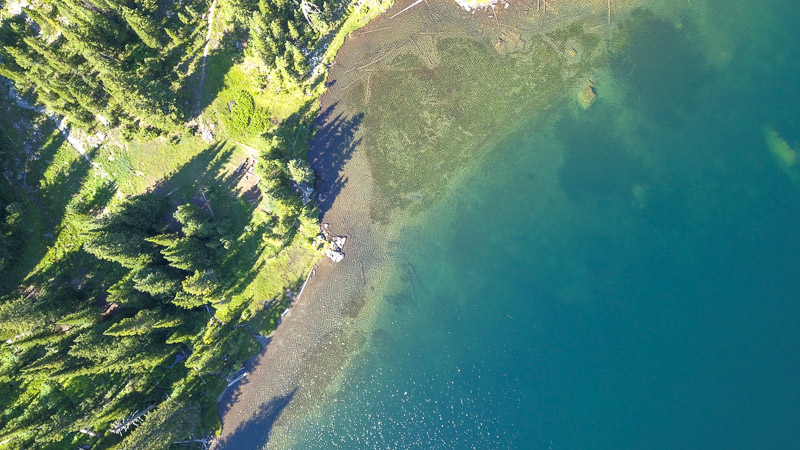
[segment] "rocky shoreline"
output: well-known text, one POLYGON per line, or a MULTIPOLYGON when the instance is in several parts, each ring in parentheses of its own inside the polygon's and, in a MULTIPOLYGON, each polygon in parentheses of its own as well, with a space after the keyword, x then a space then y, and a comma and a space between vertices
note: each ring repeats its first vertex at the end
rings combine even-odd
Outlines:
MULTIPOLYGON (((278 327, 267 339, 261 351, 245 367, 248 376, 226 390, 218 400, 223 429, 213 448, 260 448, 268 441, 273 443, 273 434, 279 434, 293 418, 314 407, 324 390, 339 374, 358 347, 363 344, 368 314, 361 303, 354 309, 353 298, 362 298, 365 294, 369 271, 386 263, 378 257, 387 253, 379 250, 381 229, 369 219, 369 208, 373 183, 365 154, 357 152, 359 118, 357 113, 343 111, 336 98, 329 91, 321 96, 321 111, 317 120, 318 130, 311 144, 309 161, 317 176, 317 201, 323 212, 321 232, 328 244, 326 256, 317 263, 290 309, 285 312, 278 327), (347 258, 343 257, 346 242, 347 258)), ((396 3, 382 17, 406 6, 410 1, 396 3)), ((336 80, 337 72, 347 70, 334 64, 329 79, 336 80)), ((372 22, 360 32, 370 31, 372 22)))

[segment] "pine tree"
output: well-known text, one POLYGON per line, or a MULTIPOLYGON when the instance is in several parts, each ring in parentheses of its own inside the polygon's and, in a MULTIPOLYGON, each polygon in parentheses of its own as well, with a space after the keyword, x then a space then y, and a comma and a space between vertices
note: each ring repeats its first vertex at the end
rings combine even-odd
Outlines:
POLYGON ((169 448, 173 442, 184 440, 189 436, 200 436, 197 426, 200 422, 201 411, 198 404, 191 400, 183 401, 167 400, 156 409, 149 413, 145 421, 131 432, 120 445, 119 449, 128 450, 147 448, 169 448))
POLYGON ((128 274, 108 289, 108 293, 107 302, 119 305, 124 307, 141 308, 145 308, 151 306, 156 302, 150 295, 137 290, 133 279, 134 273, 130 271, 128 274))
POLYGON ((257 13, 253 13, 249 20, 249 28, 250 32, 253 37, 248 48, 248 52, 267 67, 271 67, 274 63, 275 53, 274 49, 268 40, 272 37, 268 35, 269 29, 267 24, 263 16, 257 13))
POLYGON ((192 236, 200 238, 208 238, 213 236, 216 232, 215 228, 211 222, 211 217, 196 206, 189 204, 185 204, 178 207, 174 215, 175 219, 183 225, 182 230, 186 236, 192 236))
POLYGON ((124 231, 110 231, 102 229, 90 231, 83 247, 87 252, 101 259, 116 262, 126 268, 133 269, 144 267, 157 261, 157 250, 154 245, 146 241, 147 233, 142 231, 131 228, 124 231))
POLYGON ((165 308, 141 310, 134 317, 126 318, 119 321, 112 325, 104 334, 111 336, 123 336, 142 335, 150 332, 155 329, 164 328, 174 328, 181 324, 181 318, 165 308))
MULTIPOLYGON (((166 333, 160 332, 115 336, 105 335, 106 327, 95 327, 77 338, 68 352, 71 356, 89 361, 95 368, 94 372, 105 372, 126 371, 132 373, 148 371, 165 360, 173 353, 173 349, 164 343, 166 333)), ((68 375, 76 376, 74 372, 68 375)), ((68 374, 59 374, 63 377, 68 374)))
POLYGON ((127 226, 146 231, 156 231, 161 228, 161 224, 169 207, 169 202, 166 197, 153 194, 145 194, 129 199, 126 202, 115 215, 110 218, 114 223, 118 222, 127 226))
POLYGON ((181 284, 179 280, 179 274, 167 266, 153 266, 136 270, 132 279, 137 290, 144 292, 158 298, 172 298, 180 290, 181 284))
POLYGON ((162 254, 172 267, 191 272, 208 266, 210 262, 210 253, 209 248, 198 239, 191 237, 185 237, 179 239, 167 248, 162 249, 162 254))
POLYGON ((208 304, 208 301, 205 297, 192 295, 187 292, 182 290, 176 294, 172 301, 173 304, 179 307, 187 309, 192 309, 208 304))
POLYGON ((136 10, 120 5, 119 10, 120 14, 130 27, 139 37, 144 44, 153 49, 159 49, 163 44, 163 39, 159 31, 159 25, 151 17, 147 17, 141 14, 136 10))
POLYGON ((206 299, 211 302, 216 296, 220 295, 220 285, 218 275, 212 270, 198 270, 184 280, 182 284, 183 291, 193 296, 206 299))
POLYGON ((296 159, 291 159, 287 165, 287 170, 291 180, 296 183, 305 183, 310 185, 313 184, 313 173, 312 171, 306 162, 296 159))

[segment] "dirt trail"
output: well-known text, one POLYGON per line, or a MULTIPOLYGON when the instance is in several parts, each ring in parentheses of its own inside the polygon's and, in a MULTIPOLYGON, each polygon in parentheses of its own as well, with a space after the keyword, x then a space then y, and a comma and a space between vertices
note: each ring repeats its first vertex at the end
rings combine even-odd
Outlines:
POLYGON ((260 151, 255 148, 252 147, 242 143, 238 141, 232 140, 232 142, 240 146, 245 150, 248 152, 248 156, 256 160, 258 160, 259 159, 260 151))
POLYGON ((199 116, 201 112, 202 96, 206 75, 206 66, 209 50, 211 46, 211 40, 215 9, 217 1, 214 0, 211 5, 208 14, 208 22, 204 48, 201 63, 201 71, 200 80, 195 91, 194 108, 195 115, 199 116))

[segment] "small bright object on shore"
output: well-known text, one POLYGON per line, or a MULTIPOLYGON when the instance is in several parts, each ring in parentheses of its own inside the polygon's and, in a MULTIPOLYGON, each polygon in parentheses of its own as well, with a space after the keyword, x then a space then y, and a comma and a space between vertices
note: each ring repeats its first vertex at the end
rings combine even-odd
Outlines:
POLYGON ((485 8, 490 8, 496 4, 498 0, 456 0, 457 3, 463 8, 469 11, 485 8))

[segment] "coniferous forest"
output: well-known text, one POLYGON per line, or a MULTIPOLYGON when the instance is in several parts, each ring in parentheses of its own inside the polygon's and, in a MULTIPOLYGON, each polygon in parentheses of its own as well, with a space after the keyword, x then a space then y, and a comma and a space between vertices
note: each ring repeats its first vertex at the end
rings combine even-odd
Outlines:
POLYGON ((380 1, 288 0, 13 0, 0 3, 0 268, 0 448, 207 448, 220 428, 217 399, 275 327, 323 248, 313 196, 314 176, 306 160, 327 68, 346 35, 389 6, 380 1))

